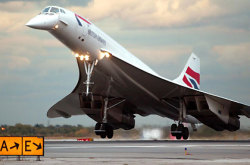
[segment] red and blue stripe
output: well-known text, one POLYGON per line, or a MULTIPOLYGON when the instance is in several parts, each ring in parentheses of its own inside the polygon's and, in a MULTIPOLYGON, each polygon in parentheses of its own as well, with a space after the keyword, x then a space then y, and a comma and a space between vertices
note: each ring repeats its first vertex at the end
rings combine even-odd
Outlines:
POLYGON ((194 71, 189 67, 188 67, 185 73, 191 77, 191 78, 187 78, 186 74, 185 76, 184 74, 183 81, 184 83, 191 88, 199 89, 200 81, 200 74, 194 71), (187 80, 189 79, 189 81, 187 80))
POLYGON ((91 23, 82 17, 76 14, 75 15, 76 19, 80 27, 81 25, 82 27, 82 24, 80 20, 78 19, 80 19, 90 25, 91 23))

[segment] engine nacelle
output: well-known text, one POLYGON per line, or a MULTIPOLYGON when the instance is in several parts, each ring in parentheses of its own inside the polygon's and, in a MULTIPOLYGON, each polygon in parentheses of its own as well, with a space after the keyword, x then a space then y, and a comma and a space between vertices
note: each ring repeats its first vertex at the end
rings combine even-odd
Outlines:
POLYGON ((110 109, 110 111, 108 111, 108 120, 111 125, 115 128, 122 128, 126 130, 128 130, 134 128, 135 125, 135 121, 134 117, 136 117, 132 114, 128 114, 122 113, 124 112, 120 109, 110 109))
POLYGON ((133 129, 135 125, 135 121, 134 116, 126 115, 122 115, 122 122, 120 124, 120 128, 122 128, 126 130, 128 130, 133 129))
MULTIPOLYGON (((126 130, 128 130, 134 128, 135 124, 134 116, 132 112, 128 110, 132 108, 128 106, 126 106, 125 102, 119 103, 122 100, 110 100, 108 106, 113 108, 108 108, 107 113, 107 120, 108 124, 112 125, 114 129, 117 129, 122 128, 126 130), (116 105, 117 106, 112 106, 112 105, 116 105)), ((97 122, 100 123, 104 122, 103 121, 104 115, 104 101, 102 97, 100 96, 93 96, 93 99, 85 100, 83 99, 82 94, 79 94, 80 106, 85 113, 87 115, 97 122)))
POLYGON ((227 130, 231 131, 235 131, 239 129, 240 127, 240 120, 236 117, 230 117, 228 123, 227 127, 228 125, 227 130))

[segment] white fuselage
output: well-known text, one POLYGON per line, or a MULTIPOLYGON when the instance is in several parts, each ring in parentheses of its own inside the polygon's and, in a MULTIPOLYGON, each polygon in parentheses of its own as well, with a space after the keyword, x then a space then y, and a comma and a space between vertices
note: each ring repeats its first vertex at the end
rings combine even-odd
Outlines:
POLYGON ((59 26, 57 29, 54 28, 48 31, 75 53, 86 55, 89 55, 91 60, 98 59, 100 54, 100 50, 109 50, 112 55, 138 68, 149 73, 155 75, 159 75, 150 68, 140 60, 124 48, 119 44, 89 21, 83 18, 68 10, 64 9, 66 11, 66 15, 62 13, 58 14, 58 21, 54 24, 59 26), (78 21, 80 21, 80 26, 78 21))

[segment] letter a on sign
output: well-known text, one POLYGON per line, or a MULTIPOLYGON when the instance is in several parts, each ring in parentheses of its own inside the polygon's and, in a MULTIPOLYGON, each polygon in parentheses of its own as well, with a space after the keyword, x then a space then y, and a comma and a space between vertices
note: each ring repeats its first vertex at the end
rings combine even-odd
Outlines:
POLYGON ((0 155, 22 155, 22 137, 0 137, 0 155))

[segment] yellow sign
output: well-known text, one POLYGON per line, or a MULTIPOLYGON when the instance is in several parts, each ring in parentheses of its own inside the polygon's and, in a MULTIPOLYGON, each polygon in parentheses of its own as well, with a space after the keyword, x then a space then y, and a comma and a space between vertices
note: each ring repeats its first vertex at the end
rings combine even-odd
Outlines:
POLYGON ((26 155, 43 156, 44 154, 44 137, 0 137, 0 155, 26 155))
POLYGON ((0 137, 0 155, 22 155, 22 137, 0 137))
POLYGON ((42 137, 23 137, 23 155, 40 155, 40 156, 44 155, 44 138, 42 137))

